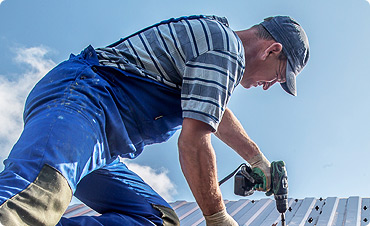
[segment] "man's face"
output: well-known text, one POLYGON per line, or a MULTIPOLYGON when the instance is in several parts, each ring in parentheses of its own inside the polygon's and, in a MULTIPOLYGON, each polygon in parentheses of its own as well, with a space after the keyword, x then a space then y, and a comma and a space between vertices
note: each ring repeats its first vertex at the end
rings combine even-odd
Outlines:
POLYGON ((262 86, 263 89, 266 90, 270 88, 274 84, 277 82, 281 83, 285 82, 286 64, 286 60, 281 60, 277 58, 272 58, 265 61, 257 60, 251 62, 246 66, 244 75, 241 84, 243 87, 248 89, 252 87, 262 86))

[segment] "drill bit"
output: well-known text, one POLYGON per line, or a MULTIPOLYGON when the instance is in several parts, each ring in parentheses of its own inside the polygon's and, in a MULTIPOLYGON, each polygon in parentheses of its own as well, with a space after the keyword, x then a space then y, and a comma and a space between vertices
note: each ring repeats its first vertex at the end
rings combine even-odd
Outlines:
POLYGON ((281 218, 282 226, 286 226, 285 221, 285 214, 283 213, 281 213, 281 218))

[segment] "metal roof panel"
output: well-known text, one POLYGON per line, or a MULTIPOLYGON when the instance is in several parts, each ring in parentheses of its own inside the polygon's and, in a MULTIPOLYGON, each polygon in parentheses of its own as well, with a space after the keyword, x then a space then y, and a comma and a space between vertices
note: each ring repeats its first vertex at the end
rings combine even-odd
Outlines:
MULTIPOLYGON (((370 198, 363 198, 356 196, 346 198, 330 197, 326 199, 309 198, 299 199, 288 199, 288 205, 289 207, 286 213, 286 223, 290 226, 370 226, 370 198)), ((226 207, 228 212, 240 225, 257 226, 270 226, 274 225, 281 226, 280 215, 276 209, 275 200, 267 198, 259 200, 242 199, 235 201, 231 201, 225 200, 226 207)), ((205 225, 204 217, 198 206, 195 202, 177 201, 169 204, 173 207, 179 218, 181 226, 198 226, 205 225)), ((98 216, 100 214, 82 204, 76 204, 69 206, 63 217, 69 218, 79 216, 98 216)))

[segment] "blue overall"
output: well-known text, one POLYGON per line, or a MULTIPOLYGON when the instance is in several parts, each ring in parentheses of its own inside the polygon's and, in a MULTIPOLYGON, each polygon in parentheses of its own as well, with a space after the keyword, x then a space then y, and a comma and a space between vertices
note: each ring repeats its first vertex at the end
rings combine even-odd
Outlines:
POLYGON ((8 158, 4 161, 5 169, 0 175, 0 205, 27 188, 35 179, 44 165, 48 165, 60 172, 68 182, 73 194, 91 208, 103 215, 96 217, 62 218, 57 225, 110 225, 163 225, 163 213, 159 207, 171 208, 167 202, 162 198, 139 177, 118 160, 118 156, 125 158, 135 158, 141 153, 145 145, 166 141, 182 124, 182 116, 179 90, 173 89, 149 79, 133 75, 112 67, 100 66, 94 49, 90 46, 76 56, 71 55, 70 59, 60 64, 48 73, 35 87, 27 99, 24 114, 25 128, 20 138, 13 148, 8 158))

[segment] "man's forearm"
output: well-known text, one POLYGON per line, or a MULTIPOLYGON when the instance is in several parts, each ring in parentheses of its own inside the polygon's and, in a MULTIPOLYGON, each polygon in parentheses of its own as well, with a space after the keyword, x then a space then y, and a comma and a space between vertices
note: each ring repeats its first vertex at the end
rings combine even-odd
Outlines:
POLYGON ((270 170, 270 163, 267 159, 259 149, 255 142, 252 141, 247 134, 241 124, 231 111, 230 109, 226 109, 222 119, 219 126, 216 136, 233 149, 253 167, 258 168, 262 171, 263 175, 264 181, 258 190, 264 191, 268 191, 270 188, 271 175, 270 170))
POLYGON ((250 138, 247 134, 239 121, 232 112, 231 110, 227 108, 224 113, 224 114, 217 131, 215 134, 217 137, 234 150, 243 158, 247 161, 251 159, 254 156, 261 153, 256 143, 252 140, 250 138))
POLYGON ((183 129, 180 135, 178 145, 180 162, 183 173, 196 200, 204 215, 210 215, 225 209, 220 190, 218 185, 215 154, 210 141, 211 139, 211 133, 202 133, 199 129, 194 131, 189 130, 183 126, 183 129))

